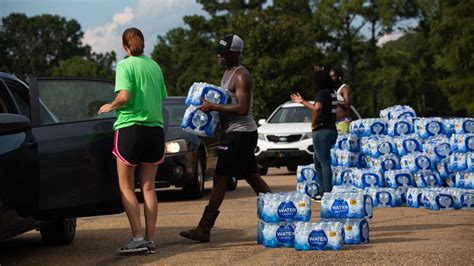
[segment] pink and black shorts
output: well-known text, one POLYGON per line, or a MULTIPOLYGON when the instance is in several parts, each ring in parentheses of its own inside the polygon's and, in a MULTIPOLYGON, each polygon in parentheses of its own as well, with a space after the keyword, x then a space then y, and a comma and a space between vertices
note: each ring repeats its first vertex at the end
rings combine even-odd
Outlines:
POLYGON ((164 161, 164 135, 163 128, 159 127, 153 127, 138 125, 132 125, 132 126, 121 128, 115 131, 114 145, 113 154, 121 161, 127 165, 131 166, 135 166, 140 163, 144 163, 158 165, 164 161))

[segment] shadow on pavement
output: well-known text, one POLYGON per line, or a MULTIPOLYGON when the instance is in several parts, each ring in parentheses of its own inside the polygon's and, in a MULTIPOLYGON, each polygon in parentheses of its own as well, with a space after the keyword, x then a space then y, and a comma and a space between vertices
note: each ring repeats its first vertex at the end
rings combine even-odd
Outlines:
POLYGON ((474 223, 472 224, 425 224, 409 225, 387 226, 375 226, 371 227, 371 231, 374 232, 378 232, 397 231, 412 231, 429 230, 433 230, 447 228, 457 227, 461 226, 472 227, 474 223))

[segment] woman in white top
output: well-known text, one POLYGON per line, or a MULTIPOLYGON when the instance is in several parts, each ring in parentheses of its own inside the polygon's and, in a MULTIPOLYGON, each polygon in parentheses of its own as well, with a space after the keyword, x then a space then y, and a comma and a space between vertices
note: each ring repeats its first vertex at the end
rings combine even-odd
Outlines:
POLYGON ((336 126, 338 133, 349 133, 349 125, 352 120, 351 117, 351 89, 348 85, 343 83, 343 74, 342 70, 336 69, 331 69, 330 76, 333 81, 335 86, 335 90, 337 98, 336 126))

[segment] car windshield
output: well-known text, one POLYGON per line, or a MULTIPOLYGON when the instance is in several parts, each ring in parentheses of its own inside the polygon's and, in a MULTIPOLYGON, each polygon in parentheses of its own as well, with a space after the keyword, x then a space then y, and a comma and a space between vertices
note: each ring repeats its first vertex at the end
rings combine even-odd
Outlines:
POLYGON ((269 119, 268 123, 307 123, 311 122, 311 111, 308 109, 304 107, 283 107, 285 108, 281 108, 269 119))
POLYGON ((187 106, 181 103, 171 102, 164 102, 163 105, 164 109, 168 112, 169 123, 168 126, 172 127, 176 127, 180 126, 181 122, 182 122, 185 111, 187 107, 187 106))

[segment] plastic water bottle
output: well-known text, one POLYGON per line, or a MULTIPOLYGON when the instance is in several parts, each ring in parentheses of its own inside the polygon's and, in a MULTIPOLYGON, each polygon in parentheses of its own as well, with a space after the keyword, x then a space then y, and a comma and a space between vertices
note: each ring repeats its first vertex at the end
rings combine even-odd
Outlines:
POLYGON ((213 111, 208 113, 205 113, 199 110, 194 106, 189 106, 186 110, 184 115, 183 120, 180 126, 182 129, 193 134, 206 137, 211 137, 215 134, 217 126, 219 122, 219 117, 218 113, 213 111))
POLYGON ((353 170, 357 168, 341 167, 335 167, 333 170, 333 185, 344 185, 342 184, 348 185, 352 184, 353 174, 353 170))
POLYGON ((352 183, 355 187, 359 188, 376 187, 382 187, 383 185, 382 177, 381 173, 375 170, 371 169, 357 169, 353 170, 354 175, 352 183))
POLYGON ((395 189, 389 188, 368 188, 367 191, 371 196, 373 199, 373 207, 376 208, 396 207, 397 206, 395 189))
POLYGON ((382 174, 390 170, 400 169, 400 160, 398 156, 393 154, 387 154, 389 155, 384 155, 378 158, 373 161, 373 167, 382 174))
POLYGON ((415 120, 415 131, 418 136, 424 139, 430 138, 431 137, 445 134, 444 123, 444 121, 440 118, 434 117, 436 118, 420 118, 415 120))
POLYGON ((343 220, 338 220, 343 223, 344 227, 344 244, 362 244, 369 243, 369 225, 366 219, 347 219, 343 220))
POLYGON ((467 134, 453 134, 450 139, 449 143, 451 144, 452 148, 453 151, 458 152, 474 152, 474 133, 471 133, 467 134))
POLYGON ((308 165, 301 165, 297 167, 297 183, 309 181, 312 182, 318 182, 317 174, 313 163, 308 165))
POLYGON ((407 135, 414 133, 414 130, 413 119, 406 119, 402 120, 389 120, 387 123, 387 132, 389 136, 393 137, 407 135))
POLYGON ((217 86, 210 84, 200 82, 196 82, 190 87, 185 103, 187 105, 191 105, 198 106, 202 104, 202 98, 203 98, 212 103, 221 104, 226 104, 229 98, 228 91, 217 86))
POLYGON ((406 169, 397 169, 393 170, 388 170, 388 171, 384 173, 386 187, 392 188, 407 187, 414 187, 415 185, 414 179, 410 171, 406 169))
POLYGON ((463 134, 474 133, 474 118, 457 118, 452 120, 454 120, 454 130, 456 134, 463 134))
POLYGON ((396 137, 392 140, 395 145, 397 149, 397 153, 399 156, 403 156, 412 153, 417 152, 421 152, 423 151, 422 142, 421 138, 415 135, 408 135, 406 136, 396 137))
POLYGON ((416 117, 416 113, 412 107, 404 105, 396 105, 387 108, 380 111, 380 118, 388 120, 396 120, 403 119, 412 118, 416 117))
POLYGON ((464 153, 457 152, 453 152, 449 157, 449 164, 448 166, 451 171, 463 171, 467 170, 468 166, 467 161, 468 163, 468 156, 464 153))
POLYGON ((369 139, 368 143, 369 147, 369 153, 373 158, 377 158, 384 155, 395 154, 399 153, 398 152, 395 144, 391 138, 378 138, 376 139, 369 139))
POLYGON ((458 188, 470 189, 474 189, 474 172, 456 172, 455 175, 455 186, 458 188))
POLYGON ((400 162, 402 170, 403 169, 408 169, 411 173, 415 173, 421 170, 434 170, 434 165, 427 153, 422 153, 416 152, 418 153, 413 153, 402 156, 400 162))
POLYGON ((423 190, 419 188, 408 188, 406 196, 407 200, 407 206, 413 208, 418 208, 422 206, 422 192, 423 190))
POLYGON ((414 175, 414 179, 417 186, 417 187, 421 188, 432 187, 438 187, 443 185, 443 182, 438 172, 429 170, 421 170, 423 171, 416 172, 414 175))
POLYGON ((434 164, 436 164, 443 159, 448 157, 451 151, 450 141, 447 137, 443 136, 440 136, 432 138, 426 140, 424 144, 423 143, 425 153, 427 153, 429 157, 434 164))

